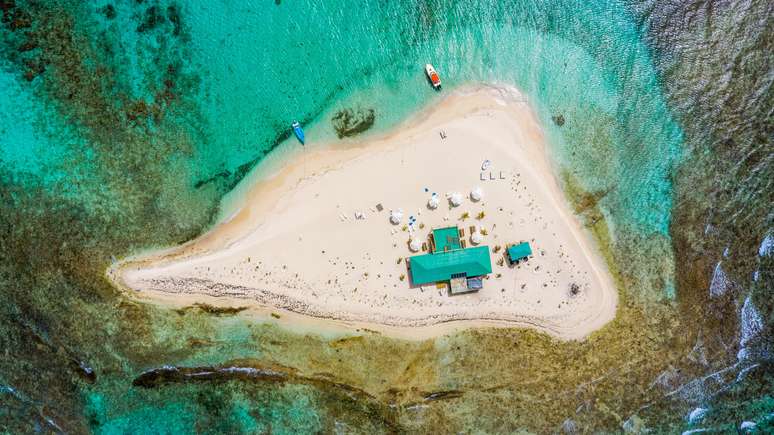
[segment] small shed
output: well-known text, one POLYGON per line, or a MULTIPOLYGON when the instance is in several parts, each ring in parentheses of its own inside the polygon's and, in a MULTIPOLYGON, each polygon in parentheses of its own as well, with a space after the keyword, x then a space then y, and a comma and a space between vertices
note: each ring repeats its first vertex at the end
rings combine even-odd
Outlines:
POLYGON ((511 245, 507 250, 508 256, 511 263, 527 258, 532 255, 532 251, 530 246, 528 242, 522 242, 516 245, 511 245))

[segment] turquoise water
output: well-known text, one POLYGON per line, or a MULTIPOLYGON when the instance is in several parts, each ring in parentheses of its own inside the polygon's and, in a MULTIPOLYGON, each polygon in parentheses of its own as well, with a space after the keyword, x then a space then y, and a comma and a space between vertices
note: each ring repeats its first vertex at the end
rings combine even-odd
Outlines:
MULTIPOLYGON (((670 432, 686 424, 681 414, 692 400, 674 404, 652 385, 676 366, 696 377, 735 361, 736 350, 717 344, 738 341, 728 324, 735 324, 740 293, 718 302, 707 301, 708 277, 724 246, 733 246, 729 272, 756 295, 757 306, 768 316, 765 288, 768 260, 751 252, 771 227, 770 213, 743 202, 764 203, 769 180, 770 144, 723 137, 695 106, 709 113, 715 107, 694 96, 708 94, 705 75, 718 74, 712 61, 695 67, 693 56, 717 57, 692 20, 678 8, 610 1, 301 1, 56 1, 26 2, 4 2, 0 54, 0 190, 3 205, 0 274, 2 278, 4 344, 14 357, 0 364, 0 384, 25 393, 0 396, 22 423, 13 428, 52 427, 42 415, 75 432, 115 433, 381 431, 421 430, 447 423, 450 430, 553 431, 572 415, 586 430, 615 431, 625 419, 642 411, 651 426, 670 432), (516 87, 526 95, 544 127, 557 172, 578 208, 591 196, 595 204, 578 212, 599 239, 626 301, 617 321, 591 342, 563 344, 515 330, 456 336, 423 345, 373 337, 343 344, 326 337, 293 333, 245 318, 186 314, 127 302, 102 279, 103 270, 116 258, 144 249, 181 243, 205 231, 218 215, 219 202, 259 161, 287 140, 292 119, 303 121, 310 143, 337 140, 330 119, 339 109, 360 107, 375 110, 376 122, 368 134, 388 130, 446 94, 477 83, 516 87), (147 389, 130 386, 143 371, 163 366, 214 367, 233 365, 281 367, 292 380, 278 383, 225 379, 212 384, 183 382, 147 389), (431 61, 443 76, 444 89, 440 95, 427 86, 422 67, 431 61), (697 367, 695 336, 714 349, 713 364, 697 367), (464 391, 465 403, 426 400, 430 391, 464 391), (630 357, 639 372, 625 366, 597 385, 597 374, 630 357), (564 398, 571 389, 586 401, 608 404, 579 414, 578 402, 564 398), (738 180, 711 177, 725 162, 744 162, 720 173, 741 174, 738 180), (743 209, 744 237, 735 220, 721 217, 743 209), (725 237, 704 242, 710 223, 725 237), (91 379, 78 362, 94 368, 96 380, 91 379), (754 269, 765 279, 749 284, 754 269), (28 361, 25 370, 9 361, 28 361), (540 379, 527 386, 519 378, 540 379)), ((729 7, 702 13, 723 15, 723 27, 741 17, 763 15, 729 7)), ((730 111, 714 114, 730 132, 750 123, 730 111)), ((772 407, 765 394, 750 401, 750 416, 764 415, 772 407)), ((770 95, 764 84, 747 96, 770 95)), ((764 108, 746 118, 764 120, 764 108)), ((752 53, 767 52, 756 41, 752 53)), ((761 375, 755 385, 773 384, 761 375)), ((749 38, 766 35, 765 25, 749 38)), ((739 47, 751 46, 741 34, 739 47)), ((765 137, 759 130, 744 137, 765 137)))
MULTIPOLYGON (((108 20, 94 5, 74 8, 83 34, 100 34, 116 49, 100 50, 100 38, 90 42, 96 62, 105 63, 112 86, 102 97, 120 117, 131 101, 152 102, 167 79, 179 94, 165 110, 164 118, 137 136, 136 128, 124 144, 106 143, 102 148, 121 147, 141 148, 135 141, 153 141, 155 155, 163 161, 158 205, 179 216, 177 222, 201 218, 184 216, 192 201, 209 204, 232 186, 285 135, 291 119, 304 119, 313 141, 334 138, 329 119, 334 111, 346 107, 364 107, 376 109, 376 130, 386 130, 439 97, 424 82, 422 67, 429 60, 442 71, 447 92, 471 82, 514 85, 526 93, 542 121, 561 170, 569 172, 588 191, 610 191, 601 204, 619 243, 633 246, 654 235, 667 240, 661 244, 661 262, 669 262, 668 235, 672 197, 669 175, 681 156, 681 133, 664 103, 649 53, 627 11, 617 2, 558 2, 540 7, 496 2, 438 2, 411 7, 412 2, 291 2, 275 6, 253 1, 236 6, 228 2, 176 4, 182 25, 177 37, 164 2, 159 3, 160 24, 145 33, 136 32, 137 22, 148 14, 133 4, 116 4, 114 18, 108 20), (561 114, 567 122, 559 128, 550 119, 561 114)), ((16 162, 44 164, 31 174, 49 176, 49 165, 61 164, 63 153, 75 153, 72 171, 89 171, 88 154, 80 153, 81 143, 47 145, 50 138, 13 138, 26 146, 13 148, 21 153, 8 163, 13 174, 16 162)), ((106 209, 126 201, 121 196, 127 186, 114 180, 126 174, 119 165, 101 174, 86 173, 78 194, 106 209)), ((643 271, 632 271, 644 293, 664 294, 668 285, 650 286, 653 265, 643 265, 643 271)), ((14 134, 30 134, 37 120, 19 119, 14 134)), ((656 281, 671 283, 668 267, 656 281)), ((66 178, 50 180, 59 186, 73 184, 66 178)), ((143 156, 126 156, 141 165, 143 156)))

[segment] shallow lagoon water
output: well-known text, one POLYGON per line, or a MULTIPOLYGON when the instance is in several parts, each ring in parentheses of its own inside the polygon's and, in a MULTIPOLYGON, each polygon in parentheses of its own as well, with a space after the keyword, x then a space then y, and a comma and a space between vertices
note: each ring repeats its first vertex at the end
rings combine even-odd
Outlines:
MULTIPOLYGON (((714 140, 696 134, 682 84, 704 84, 703 75, 690 73, 668 41, 688 41, 698 50, 706 50, 691 20, 684 28, 673 22, 694 10, 636 7, 614 1, 533 3, 496 1, 284 2, 200 2, 186 1, 106 2, 17 2, 3 12, 2 79, 0 166, 3 200, 3 276, 5 347, 14 356, 0 367, 0 383, 22 392, 20 398, 5 394, 11 428, 56 427, 116 434, 141 427, 148 432, 293 432, 347 430, 399 431, 435 427, 450 431, 554 431, 574 425, 580 430, 618 430, 627 422, 666 430, 688 425, 682 415, 695 406, 717 403, 713 425, 734 425, 721 404, 742 402, 746 418, 762 422, 773 409, 763 393, 747 392, 748 384, 695 382, 736 362, 736 329, 719 327, 738 318, 748 288, 766 320, 771 307, 761 302, 771 260, 736 248, 727 272, 740 290, 714 302, 705 297, 719 247, 692 244, 697 224, 711 221, 730 234, 735 222, 708 218, 707 205, 683 193, 705 189, 704 174, 718 163, 695 154, 714 140), (427 86, 421 68, 429 60, 442 73, 446 93, 473 82, 517 87, 527 96, 547 132, 557 171, 576 210, 597 237, 616 276, 624 302, 618 319, 585 343, 559 343, 529 331, 472 331, 426 343, 409 343, 368 335, 352 340, 293 333, 239 316, 219 316, 193 310, 182 313, 127 302, 102 280, 101 273, 114 257, 188 240, 214 223, 219 201, 270 151, 287 138, 290 120, 302 119, 313 142, 337 140, 329 119, 338 109, 363 107, 376 110, 376 123, 370 133, 386 131, 440 97, 427 86), (174 382, 147 389, 131 386, 140 373, 166 365, 185 367, 278 366, 292 377, 282 383, 225 377, 215 382, 174 382), (750 287, 741 279, 762 271, 763 282, 750 287), (696 306, 716 315, 714 320, 697 321, 696 306), (94 369, 96 380, 90 380, 74 361, 94 369), (364 392, 352 400, 340 383, 364 392), (9 361, 27 361, 27 371, 9 361), (52 393, 41 394, 45 378, 52 393), (682 198, 675 223, 676 195, 682 198), (740 388, 730 399, 722 392, 740 388)), ((750 378, 756 392, 770 385, 764 353, 726 373, 728 377, 758 363, 750 378)), ((749 240, 763 240, 772 220, 752 206, 749 240)), ((729 6, 708 12, 731 22, 754 12, 729 6)), ((771 177, 771 148, 762 147, 757 179, 771 177)), ((748 36, 738 35, 740 47, 747 47, 748 36)))

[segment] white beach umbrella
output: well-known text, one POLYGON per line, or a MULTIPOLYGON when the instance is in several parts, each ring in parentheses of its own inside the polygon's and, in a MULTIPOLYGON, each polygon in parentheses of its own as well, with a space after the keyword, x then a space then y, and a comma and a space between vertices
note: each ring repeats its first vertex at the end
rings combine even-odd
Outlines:
POLYGON ((475 202, 480 201, 483 197, 483 192, 481 188, 480 187, 476 187, 470 192, 470 196, 471 200, 475 202))
POLYGON ((439 206, 439 202, 440 202, 437 195, 433 194, 429 200, 428 201, 427 206, 431 209, 435 209, 439 206))
POLYGON ((412 238, 409 243, 409 249, 413 252, 418 252, 421 248, 421 244, 420 240, 416 238, 412 238))
POLYGON ((470 239, 472 244, 477 245, 483 242, 483 235, 479 232, 478 231, 471 234, 471 238, 470 239))
POLYGON ((398 210, 396 211, 391 211, 390 214, 390 222, 395 225, 399 224, 402 221, 403 215, 402 211, 398 210))
POLYGON ((449 200, 452 206, 456 207, 462 204, 463 198, 461 194, 457 192, 453 192, 449 197, 449 200))

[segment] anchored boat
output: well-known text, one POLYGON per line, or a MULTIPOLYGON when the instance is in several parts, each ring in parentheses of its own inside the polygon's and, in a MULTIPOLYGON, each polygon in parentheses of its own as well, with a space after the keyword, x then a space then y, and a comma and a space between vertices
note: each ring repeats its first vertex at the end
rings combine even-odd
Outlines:
POLYGON ((305 144, 305 136, 302 128, 299 122, 294 120, 292 124, 293 131, 295 135, 301 144, 305 144))
POLYGON ((428 78, 431 82, 433 87, 436 89, 440 89, 441 85, 441 81, 439 75, 431 64, 426 64, 425 69, 426 74, 428 78))

